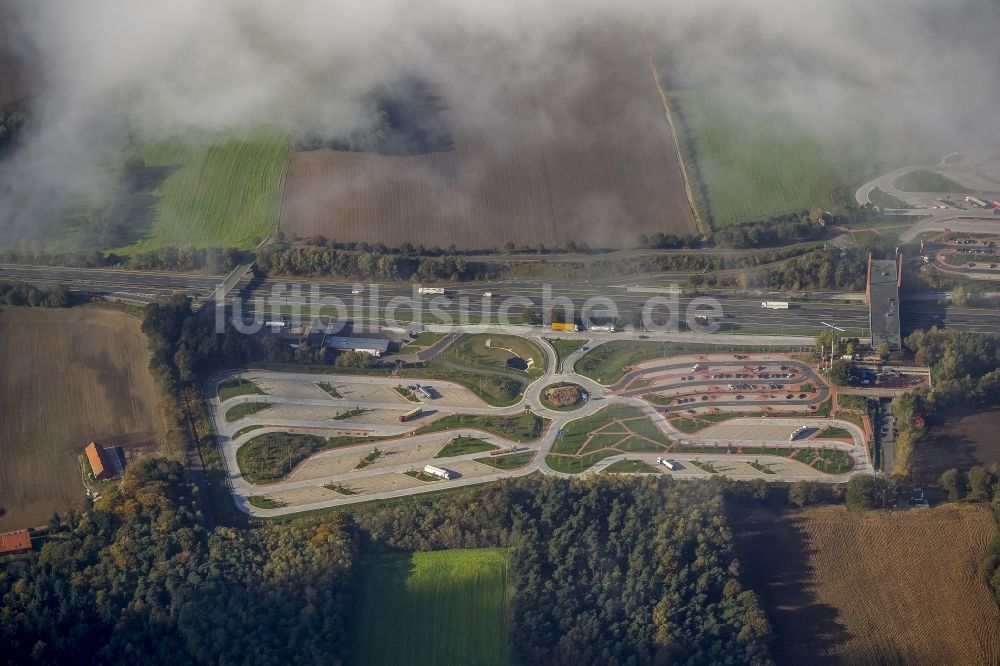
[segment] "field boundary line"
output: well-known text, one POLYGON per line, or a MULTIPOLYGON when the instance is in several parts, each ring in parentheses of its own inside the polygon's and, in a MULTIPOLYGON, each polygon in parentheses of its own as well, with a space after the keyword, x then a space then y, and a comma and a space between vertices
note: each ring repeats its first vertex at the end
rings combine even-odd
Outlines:
MULTIPOLYGON (((280 230, 280 225, 286 197, 286 193, 287 177, 291 161, 296 152, 290 140, 286 139, 286 157, 281 171, 280 178, 279 195, 276 209, 274 213, 274 218, 270 237, 275 237, 280 230)), ((262 242, 255 250, 266 244, 269 238, 265 238, 262 242)))
POLYGON ((659 77, 645 31, 642 31, 643 44, 646 51, 653 80, 659 94, 664 109, 667 122, 670 130, 672 142, 689 206, 699 231, 706 237, 710 235, 710 228, 699 212, 696 204, 687 169, 680 146, 677 132, 667 94, 660 82, 659 77))

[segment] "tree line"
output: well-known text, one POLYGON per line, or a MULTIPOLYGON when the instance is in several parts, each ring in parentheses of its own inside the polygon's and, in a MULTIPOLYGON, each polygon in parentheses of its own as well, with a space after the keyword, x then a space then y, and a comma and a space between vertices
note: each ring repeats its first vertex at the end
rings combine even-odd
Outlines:
POLYGON ((241 252, 235 248, 210 247, 206 248, 184 247, 162 247, 125 256, 99 250, 62 253, 48 251, 37 244, 24 243, 15 247, 0 249, 0 262, 29 265, 50 265, 83 268, 101 268, 118 267, 134 270, 156 270, 224 274, 229 272, 239 264, 241 252))
POLYGON ((745 224, 731 225, 720 228, 713 233, 712 238, 717 244, 742 249, 787 245, 821 239, 826 233, 825 225, 820 224, 818 220, 811 219, 809 210, 798 214, 791 213, 775 216, 767 220, 745 224))
POLYGON ((464 257, 455 255, 423 256, 409 255, 378 250, 354 251, 333 249, 327 246, 295 245, 278 243, 265 247, 257 256, 257 268, 266 275, 284 275, 322 277, 337 277, 353 279, 414 280, 446 280, 457 281, 494 279, 498 276, 480 262, 468 261, 464 257))
POLYGON ((11 306, 21 306, 59 308, 70 307, 73 303, 73 299, 65 286, 60 284, 45 288, 40 288, 21 281, 0 281, 0 304, 11 306))

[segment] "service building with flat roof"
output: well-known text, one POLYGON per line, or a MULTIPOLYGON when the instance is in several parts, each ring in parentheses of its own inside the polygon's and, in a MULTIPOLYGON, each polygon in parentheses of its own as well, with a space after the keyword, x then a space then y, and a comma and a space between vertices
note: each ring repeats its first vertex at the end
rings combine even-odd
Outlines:
POLYGON ((328 348, 340 351, 344 351, 348 350, 367 353, 378 358, 388 351, 390 341, 386 339, 331 336, 327 336, 324 341, 324 345, 328 348))
POLYGON ((887 343, 890 350, 899 350, 902 344, 900 321, 899 290, 901 279, 901 262, 896 260, 873 260, 869 254, 869 262, 866 295, 866 300, 869 306, 869 324, 872 347, 876 349, 883 343, 887 343))

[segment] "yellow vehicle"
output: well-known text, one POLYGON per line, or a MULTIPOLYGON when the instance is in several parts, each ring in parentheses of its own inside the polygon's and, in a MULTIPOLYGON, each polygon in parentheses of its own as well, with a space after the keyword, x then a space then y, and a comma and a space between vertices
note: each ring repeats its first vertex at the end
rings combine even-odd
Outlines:
POLYGON ((564 331, 575 332, 579 331, 579 327, 576 324, 570 323, 552 322, 551 326, 552 330, 557 331, 564 331))

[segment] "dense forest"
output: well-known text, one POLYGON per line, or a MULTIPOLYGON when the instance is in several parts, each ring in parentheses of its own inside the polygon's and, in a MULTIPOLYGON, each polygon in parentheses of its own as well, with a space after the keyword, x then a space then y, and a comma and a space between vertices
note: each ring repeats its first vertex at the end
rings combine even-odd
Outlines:
POLYGON ((200 385, 217 369, 240 367, 254 361, 317 363, 321 363, 325 357, 318 344, 303 344, 293 350, 287 342, 274 335, 253 336, 238 332, 228 318, 223 334, 216 333, 213 312, 195 312, 190 297, 177 293, 165 302, 150 304, 144 311, 142 329, 148 338, 152 356, 150 367, 154 377, 165 392, 172 393, 179 388, 200 385))
POLYGON ((350 572, 355 551, 352 534, 341 517, 260 527, 246 532, 221 527, 210 533, 203 530, 191 490, 178 463, 148 458, 130 466, 121 487, 106 491, 91 509, 53 520, 41 551, 28 560, 16 560, 0 567, 0 644, 4 645, 0 661, 7 664, 267 663, 336 663, 346 652, 345 620, 350 600, 350 572), (296 654, 290 660, 289 645, 296 654))
POLYGON ((474 491, 360 509, 354 514, 334 514, 255 526, 244 530, 223 527, 205 531, 190 488, 179 464, 149 458, 130 467, 120 489, 109 491, 89 510, 54 520, 39 554, 0 565, 0 641, 4 663, 339 663, 347 656, 346 629, 360 554, 367 552, 494 546, 510 547, 513 594, 508 621, 515 661, 526 664, 731 664, 768 663, 769 625, 753 592, 743 590, 722 503, 721 484, 650 479, 600 479, 587 482, 535 477, 501 482, 474 491))

